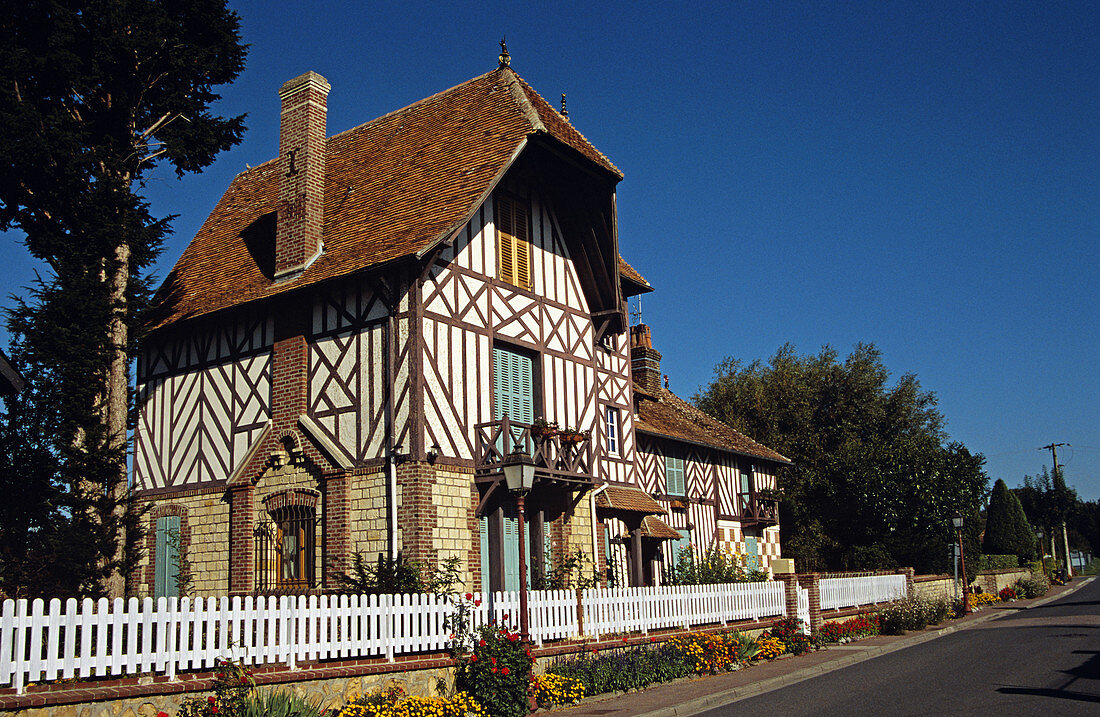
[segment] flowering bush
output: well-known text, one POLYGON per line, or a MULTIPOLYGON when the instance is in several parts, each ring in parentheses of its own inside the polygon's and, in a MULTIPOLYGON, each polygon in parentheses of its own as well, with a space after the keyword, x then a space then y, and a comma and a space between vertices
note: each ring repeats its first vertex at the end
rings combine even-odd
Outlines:
POLYGON ((488 713, 471 696, 464 692, 460 692, 449 698, 435 697, 406 696, 399 690, 388 690, 384 692, 373 692, 353 699, 340 710, 337 717, 488 717, 488 713))
POLYGON ((1004 587, 998 594, 999 598, 1003 601, 1015 600, 1017 597, 1016 591, 1011 587, 1004 587))
POLYGON ((829 622, 822 625, 816 636, 819 643, 834 643, 847 641, 875 635, 879 632, 877 615, 861 615, 842 622, 829 622))
POLYGON ((780 640, 783 644, 786 653, 797 655, 813 650, 813 642, 807 635, 803 634, 802 621, 796 617, 778 619, 772 623, 772 627, 768 630, 767 634, 780 640))
POLYGON ((756 641, 758 649, 754 659, 758 660, 769 659, 773 659, 785 653, 785 646, 782 641, 775 637, 763 635, 756 641))
POLYGON ((983 592, 979 593, 969 593, 969 602, 971 609, 999 602, 1002 599, 995 595, 988 593, 983 592))
POLYGON ((686 661, 676 647, 666 644, 661 646, 643 645, 601 652, 593 649, 591 654, 586 653, 556 660, 547 672, 575 678, 581 682, 587 695, 592 695, 643 688, 654 683, 665 682, 692 674, 693 666, 686 661))
POLYGON ((715 674, 726 670, 737 663, 738 643, 724 635, 701 632, 694 632, 670 640, 668 644, 679 652, 687 664, 698 674, 715 674))
POLYGON ((214 694, 204 697, 199 696, 187 698, 177 712, 178 717, 239 717, 245 713, 246 704, 255 685, 251 670, 246 669, 239 664, 229 660, 219 659, 215 661, 214 694))
POLYGON ((530 712, 527 691, 534 659, 529 646, 520 639, 520 635, 507 627, 491 624, 478 627, 470 636, 470 653, 456 651, 456 685, 458 689, 468 692, 494 717, 522 717, 530 712))
POLYGON ((573 704, 580 701, 585 695, 584 686, 579 679, 550 673, 545 673, 532 678, 531 687, 538 706, 542 708, 573 704))
POLYGON ((922 630, 928 625, 928 613, 924 601, 915 596, 910 596, 905 599, 883 607, 878 613, 880 632, 886 635, 899 635, 909 631, 922 630))

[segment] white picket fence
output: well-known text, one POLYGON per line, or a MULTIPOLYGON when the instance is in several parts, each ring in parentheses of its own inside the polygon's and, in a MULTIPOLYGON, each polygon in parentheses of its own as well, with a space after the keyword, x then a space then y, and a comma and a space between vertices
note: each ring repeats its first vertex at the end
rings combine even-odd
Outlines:
POLYGON ((802 621, 802 626, 803 634, 809 635, 811 631, 811 620, 809 598, 809 589, 797 585, 797 618, 802 621))
MULTIPOLYGON (((217 658, 232 658, 246 665, 281 663, 293 669, 299 661, 372 657, 445 650, 451 629, 445 622, 460 599, 430 595, 327 596, 139 599, 49 601, 5 600, 0 611, 0 685, 13 685, 20 693, 28 682, 155 672, 174 677, 179 671, 212 669, 217 658)), ((592 636, 711 624, 786 615, 783 582, 701 586, 584 590, 581 597, 585 635, 592 636)), ((530 635, 536 643, 581 635, 576 591, 529 591, 530 635)), ((481 606, 471 608, 470 619, 474 626, 494 621, 514 627, 518 624, 518 592, 498 592, 474 598, 481 606)))
POLYGON ((905 598, 907 594, 907 585, 906 576, 902 574, 838 578, 825 578, 820 580, 819 585, 820 606, 821 610, 836 609, 888 602, 905 598))

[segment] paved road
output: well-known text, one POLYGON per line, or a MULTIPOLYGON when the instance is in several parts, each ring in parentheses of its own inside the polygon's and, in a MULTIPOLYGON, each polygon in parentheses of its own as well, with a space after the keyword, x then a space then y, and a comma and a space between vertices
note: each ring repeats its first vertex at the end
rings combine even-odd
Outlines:
POLYGON ((1100 715, 1100 580, 1094 580, 1064 598, 1038 607, 1011 613, 1001 618, 778 690, 736 702, 705 713, 711 717, 735 715, 1003 715, 1059 715, 1100 715))

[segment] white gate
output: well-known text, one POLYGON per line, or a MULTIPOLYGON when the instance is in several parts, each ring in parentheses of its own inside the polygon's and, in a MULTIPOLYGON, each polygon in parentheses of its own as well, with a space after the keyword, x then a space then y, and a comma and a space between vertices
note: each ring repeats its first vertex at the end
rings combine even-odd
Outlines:
POLYGON ((798 585, 797 590, 797 618, 802 621, 803 634, 809 635, 811 630, 810 619, 809 590, 798 585))

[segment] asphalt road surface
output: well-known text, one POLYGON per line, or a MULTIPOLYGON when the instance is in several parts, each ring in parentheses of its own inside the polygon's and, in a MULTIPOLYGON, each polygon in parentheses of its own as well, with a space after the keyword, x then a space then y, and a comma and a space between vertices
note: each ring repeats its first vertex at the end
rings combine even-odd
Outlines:
POLYGON ((1042 715, 1049 717, 1068 715, 1100 715, 1100 580, 1094 580, 1060 600, 1026 610, 1006 611, 1004 617, 783 688, 717 708, 704 714, 713 717, 736 715, 960 715, 1042 715))

